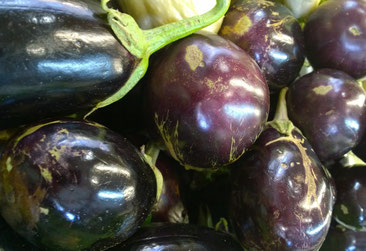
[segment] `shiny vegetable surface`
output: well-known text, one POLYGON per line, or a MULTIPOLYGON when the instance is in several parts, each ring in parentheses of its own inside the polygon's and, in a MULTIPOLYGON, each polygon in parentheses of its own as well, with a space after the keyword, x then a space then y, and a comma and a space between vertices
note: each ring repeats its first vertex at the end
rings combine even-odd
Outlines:
POLYGON ((151 54, 169 43, 187 35, 217 20, 225 13, 229 4, 229 0, 218 0, 218 4, 210 12, 198 17, 194 17, 150 30, 142 31, 138 26, 133 18, 108 7, 109 0, 96 1, 92 0, 54 0, 34 0, 8 1, 1 0, 0 5, 0 113, 0 128, 5 128, 36 121, 40 119, 81 112, 85 113, 110 104, 121 98, 130 91, 146 71, 148 59, 151 54))
POLYGON ((332 69, 322 69, 313 72, 302 77, 290 85, 287 97, 287 101, 289 117, 298 128, 304 133, 320 159, 324 161, 340 158, 358 144, 365 131, 366 111, 366 94, 362 87, 350 76, 343 72, 332 69))
MULTIPOLYGON (((320 248, 327 234, 331 220, 335 194, 330 183, 330 176, 325 170, 309 143, 297 128, 284 116, 276 114, 275 119, 269 123, 252 148, 235 163, 232 169, 233 182, 232 186, 231 219, 236 233, 243 246, 250 250, 316 250, 320 248)), ((281 92, 281 110, 283 107, 284 93, 281 92)))
POLYGON ((304 30, 305 41, 307 57, 312 65, 316 68, 333 68, 343 71, 356 78, 360 78, 366 75, 366 2, 363 0, 327 0, 318 7, 310 16, 306 23, 304 30))
POLYGON ((52 250, 103 250, 124 240, 133 234, 140 225, 144 222, 152 207, 156 196, 156 183, 155 176, 152 170, 144 161, 142 156, 137 149, 124 138, 102 126, 89 122, 65 120, 67 121, 55 121, 30 127, 17 135, 9 143, 0 161, 0 208, 2 216, 18 233, 40 248, 52 250))
POLYGON ((205 251, 220 251, 225 250, 236 251, 243 250, 239 243, 234 238, 228 234, 211 229, 188 224, 177 224, 166 223, 162 224, 154 224, 145 227, 140 230, 130 239, 126 242, 110 250, 115 251, 124 251, 153 250, 177 250, 182 251, 186 250, 205 251))
POLYGON ((183 165, 189 168, 211 168, 215 169, 233 162, 239 158, 243 153, 255 140, 261 131, 267 119, 269 108, 269 90, 261 71, 253 59, 244 51, 231 42, 217 35, 208 33, 204 34, 194 34, 174 43, 156 56, 156 61, 152 61, 145 92, 146 105, 145 110, 148 126, 151 134, 159 136, 172 156, 183 165))
POLYGON ((290 84, 297 76, 304 62, 304 40, 302 31, 299 23, 290 10, 283 5, 274 1, 241 0, 237 0, 230 8, 225 17, 221 28, 219 34, 224 37, 232 41, 250 54, 259 65, 267 81, 271 91, 276 92, 281 88, 290 84))

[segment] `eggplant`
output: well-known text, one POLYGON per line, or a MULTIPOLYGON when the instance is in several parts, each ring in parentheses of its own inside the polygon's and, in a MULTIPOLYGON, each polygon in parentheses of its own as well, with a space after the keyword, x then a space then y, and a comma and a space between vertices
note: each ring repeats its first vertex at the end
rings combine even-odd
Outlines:
POLYGON ((28 127, 14 136, 8 144, 0 160, 0 212, 9 225, 19 234, 32 243, 42 249, 59 250, 103 250, 119 243, 130 237, 145 220, 150 212, 156 200, 157 192, 157 183, 153 170, 145 162, 143 157, 136 147, 120 135, 98 124, 76 120, 62 120, 49 122, 28 127))
POLYGON ((320 160, 327 161, 338 159, 351 150, 359 143, 366 129, 366 92, 358 82, 349 75, 341 71, 332 69, 321 69, 303 76, 290 85, 287 95, 287 104, 289 117, 293 122, 304 134, 311 144, 320 160))
POLYGON ((218 0, 218 4, 208 13, 168 25, 145 31, 140 29, 132 17, 108 7, 109 0, 102 0, 101 4, 94 0, 20 0, 0 0, 0 128, 8 128, 17 125, 31 122, 46 118, 77 113, 87 115, 99 108, 110 104, 123 97, 136 84, 146 71, 149 57, 152 53, 169 43, 212 23, 221 17, 226 11, 229 5, 229 0, 218 0))
POLYGON ((224 250, 237 251, 243 250, 240 245, 231 235, 208 228, 196 226, 196 225, 172 223, 154 223, 141 229, 127 241, 109 250, 112 251, 127 251, 150 250, 171 250, 182 251, 186 250, 203 251, 220 251, 224 250))
POLYGON ((193 34, 170 45, 158 53, 152 62, 144 94, 144 109, 147 127, 152 138, 160 140, 172 156, 184 166, 188 168, 200 170, 205 169, 218 169, 237 160, 259 135, 267 119, 269 110, 269 88, 257 64, 247 53, 230 41, 215 34, 202 32, 198 34, 193 34))
POLYGON ((285 100, 286 88, 281 91, 278 109, 275 118, 269 123, 255 143, 247 153, 232 166, 232 196, 230 208, 231 220, 235 231, 243 246, 250 250, 318 250, 326 237, 331 222, 335 196, 335 192, 331 182, 331 177, 318 158, 309 143, 299 130, 292 123, 287 117, 285 100))

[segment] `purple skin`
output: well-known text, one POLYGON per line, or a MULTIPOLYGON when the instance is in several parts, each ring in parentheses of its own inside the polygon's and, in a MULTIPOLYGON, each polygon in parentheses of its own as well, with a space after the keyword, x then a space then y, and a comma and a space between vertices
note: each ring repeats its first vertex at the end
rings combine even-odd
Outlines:
POLYGON ((333 190, 329 181, 330 176, 325 170, 308 142, 297 129, 293 129, 286 135, 269 126, 262 133, 251 150, 246 153, 232 168, 233 186, 231 208, 231 218, 237 235, 243 246, 251 250, 317 250, 322 244, 326 236, 331 220, 334 197, 333 190))
POLYGON ((356 78, 360 78, 366 75, 366 2, 361 0, 328 0, 317 8, 308 19, 304 29, 305 45, 307 56, 311 64, 316 68, 331 68, 341 70, 356 78))
POLYGON ((125 240, 129 237, 143 224, 155 201, 156 193, 156 181, 153 171, 144 161, 139 151, 123 137, 98 124, 80 121, 56 121, 28 128, 11 140, 3 154, 0 163, 0 209, 2 215, 12 228, 29 241, 41 249, 54 250, 104 250, 125 240))
POLYGON ((237 0, 229 10, 226 15, 219 33, 222 36, 232 41, 250 54, 251 57, 255 59, 263 72, 271 91, 275 92, 279 89, 288 85, 296 78, 304 62, 304 40, 302 31, 299 23, 290 11, 282 4, 272 1, 242 0, 237 0))
POLYGON ((183 223, 188 223, 188 216, 186 208, 181 196, 180 185, 180 178, 178 172, 181 168, 178 162, 173 159, 162 152, 160 152, 158 158, 156 162, 156 166, 159 170, 163 177, 163 185, 160 197, 152 213, 152 222, 160 222, 183 223))
POLYGON ((321 251, 334 251, 338 250, 351 251, 359 251, 366 250, 366 232, 358 232, 347 229, 339 225, 337 225, 333 221, 330 228, 327 236, 320 250, 321 251))
POLYGON ((337 193, 337 199, 334 208, 333 216, 337 221, 339 223, 350 229, 357 231, 366 231, 366 165, 355 165, 344 168, 340 163, 334 165, 329 169, 335 181, 337 193))
POLYGON ((151 133, 159 134, 170 154, 184 166, 194 168, 211 168, 215 169, 233 162, 239 158, 249 146, 253 144, 261 131, 267 119, 269 110, 269 90, 261 71, 253 59, 245 52, 231 42, 217 35, 208 33, 192 35, 173 44, 155 57, 156 60, 150 68, 149 78, 146 88, 146 101, 145 112, 151 133))
POLYGON ((358 144, 365 130, 366 110, 366 94, 362 87, 350 76, 338 70, 326 69, 322 69, 314 72, 302 77, 290 85, 287 95, 287 102, 289 118, 303 133, 313 147, 319 158, 323 161, 333 160, 341 157, 358 144))

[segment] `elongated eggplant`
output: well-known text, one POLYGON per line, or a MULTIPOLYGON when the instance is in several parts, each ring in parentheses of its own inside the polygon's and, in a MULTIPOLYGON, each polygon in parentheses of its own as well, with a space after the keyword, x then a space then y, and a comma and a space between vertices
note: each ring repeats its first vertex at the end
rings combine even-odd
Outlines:
POLYGON ((221 17, 228 8, 229 0, 219 0, 215 8, 201 17, 195 17, 151 30, 144 31, 139 28, 133 18, 108 7, 109 0, 102 0, 102 4, 94 0, 5 0, 0 0, 0 128, 11 127, 15 125, 50 117, 94 110, 112 103, 121 98, 132 88, 145 73, 149 56, 154 52, 169 43, 212 23, 221 17))
POLYGON ((216 231, 212 229, 188 224, 178 224, 166 223, 160 224, 156 223, 145 227, 140 230, 126 242, 110 250, 113 251, 124 251, 153 250, 173 250, 182 251, 186 250, 203 251, 220 251, 225 250, 236 251, 243 250, 239 243, 230 235, 225 233, 216 231))
POLYGON ((54 121, 30 127, 21 132, 10 141, 0 161, 0 210, 2 215, 12 228, 29 241, 41 248, 53 250, 82 250, 86 249, 103 250, 124 240, 131 236, 144 221, 151 210, 156 198, 156 180, 153 171, 144 161, 139 151, 124 138, 104 127, 97 124, 74 120, 54 121))
MULTIPOLYGON (((330 179, 330 175, 322 165, 309 143, 297 128, 283 115, 279 112, 273 121, 269 122, 267 126, 250 151, 234 164, 233 171, 233 186, 231 208, 231 219, 238 237, 243 245, 250 250, 318 250, 324 241, 330 225, 335 194, 330 179)), ((279 106, 279 111, 284 111, 285 92, 282 90, 279 106)))

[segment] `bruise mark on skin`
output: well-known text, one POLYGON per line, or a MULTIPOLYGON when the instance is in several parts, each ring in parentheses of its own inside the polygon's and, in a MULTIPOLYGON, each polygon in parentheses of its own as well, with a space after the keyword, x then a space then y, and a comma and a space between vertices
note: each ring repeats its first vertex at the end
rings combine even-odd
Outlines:
POLYGON ((315 88, 313 88, 313 92, 317 94, 318 95, 326 95, 329 91, 333 90, 333 87, 330 85, 323 85, 319 86, 315 88))
POLYGON ((190 45, 186 47, 185 60, 188 64, 191 70, 194 71, 198 68, 196 67, 202 66, 204 65, 203 60, 203 52, 195 45, 190 45))
POLYGON ((249 29, 252 25, 252 23, 249 17, 245 15, 243 15, 233 27, 229 26, 225 26, 223 27, 221 32, 223 35, 236 34, 240 35, 241 34, 245 34, 249 29))

